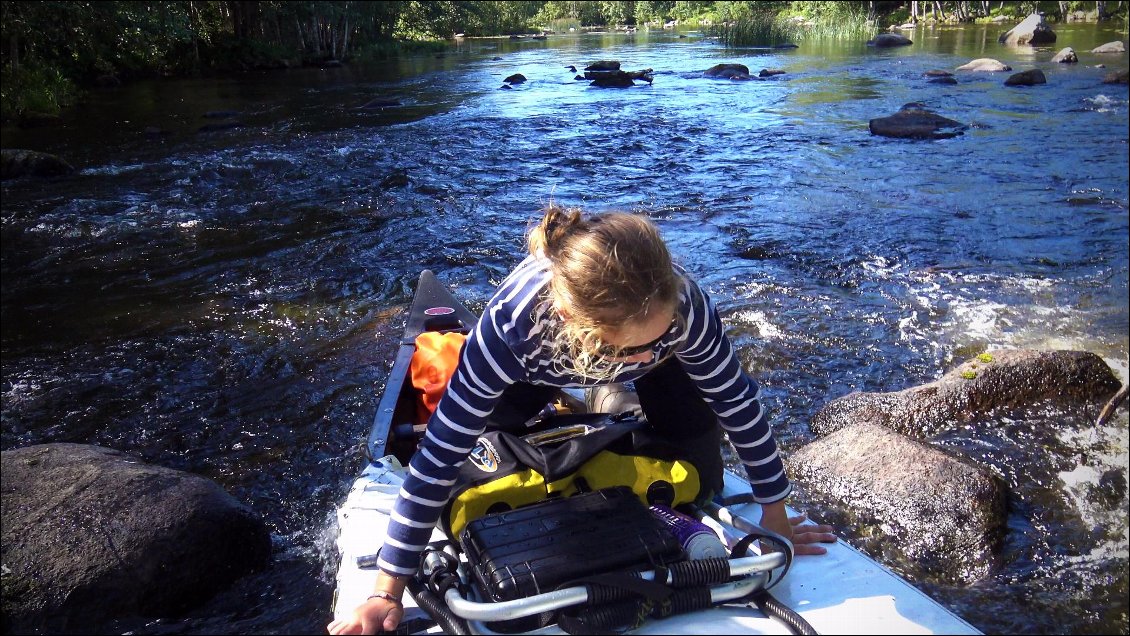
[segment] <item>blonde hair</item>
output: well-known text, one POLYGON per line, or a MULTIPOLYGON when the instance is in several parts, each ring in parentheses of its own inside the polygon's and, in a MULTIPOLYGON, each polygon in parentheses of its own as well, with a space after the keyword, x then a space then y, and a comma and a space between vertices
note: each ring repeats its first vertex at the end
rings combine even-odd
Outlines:
POLYGON ((605 213, 586 217, 577 208, 565 208, 552 203, 545 209, 541 222, 528 234, 529 253, 546 257, 551 262, 550 304, 562 314, 561 326, 554 340, 554 354, 563 354, 573 360, 573 372, 586 379, 601 380, 613 378, 624 364, 597 354, 603 344, 601 329, 618 329, 637 319, 646 318, 652 310, 672 310, 677 304, 680 280, 673 267, 669 252, 654 224, 644 216, 619 212, 605 213))

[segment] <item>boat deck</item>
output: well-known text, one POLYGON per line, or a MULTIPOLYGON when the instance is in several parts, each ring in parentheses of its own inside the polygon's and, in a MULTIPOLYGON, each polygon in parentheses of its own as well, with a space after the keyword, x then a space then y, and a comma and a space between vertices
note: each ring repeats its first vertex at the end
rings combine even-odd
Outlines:
MULTIPOLYGON (((827 555, 796 557, 785 579, 769 591, 777 600, 797 612, 821 634, 979 634, 978 630, 866 555, 842 541, 828 546, 827 555)), ((378 570, 359 568, 355 560, 378 549, 402 478, 398 462, 386 459, 383 464, 369 466, 353 487, 339 513, 341 565, 338 575, 339 596, 335 603, 335 618, 352 611, 372 589, 378 570)), ((755 606, 734 605, 660 619, 651 619, 631 634, 792 634, 787 624, 762 614, 755 606)), ((760 518, 759 505, 750 503, 727 506, 730 511, 755 522, 760 518)), ((737 495, 748 492, 748 485, 738 477, 727 472, 725 495, 737 495)), ((404 599, 409 618, 423 615, 410 598, 404 599)), ((565 632, 552 626, 531 633, 558 634, 565 632)), ((472 629, 480 633, 491 633, 484 624, 471 622, 472 629)), ((445 538, 437 529, 433 535, 435 541, 445 538)))

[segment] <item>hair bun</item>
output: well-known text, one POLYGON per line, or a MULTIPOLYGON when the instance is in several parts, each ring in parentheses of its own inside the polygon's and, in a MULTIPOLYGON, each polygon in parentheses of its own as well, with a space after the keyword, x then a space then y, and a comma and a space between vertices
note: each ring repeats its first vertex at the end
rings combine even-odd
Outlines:
POLYGON ((582 215, 579 210, 566 208, 551 203, 545 211, 541 226, 544 238, 544 248, 547 256, 552 258, 570 234, 582 224, 582 215))

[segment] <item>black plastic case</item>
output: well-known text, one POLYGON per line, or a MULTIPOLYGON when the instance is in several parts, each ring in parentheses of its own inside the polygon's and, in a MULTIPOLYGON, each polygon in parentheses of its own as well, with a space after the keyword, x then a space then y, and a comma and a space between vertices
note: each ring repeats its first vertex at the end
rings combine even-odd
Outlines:
POLYGON ((682 560, 685 555, 677 539, 648 509, 628 487, 617 487, 548 501, 482 517, 469 523, 462 534, 460 542, 474 568, 474 574, 481 593, 495 601, 508 601, 554 590, 578 578, 599 573, 626 570, 642 570, 682 560))

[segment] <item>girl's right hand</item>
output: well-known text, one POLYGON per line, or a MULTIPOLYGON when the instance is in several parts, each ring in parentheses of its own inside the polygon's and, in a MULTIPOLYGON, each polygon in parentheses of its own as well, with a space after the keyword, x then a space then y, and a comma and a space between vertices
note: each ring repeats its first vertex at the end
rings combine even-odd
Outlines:
POLYGON ((372 597, 355 609, 351 618, 335 620, 326 627, 329 634, 374 634, 394 631, 399 624, 404 614, 403 608, 401 603, 378 597, 372 597))

